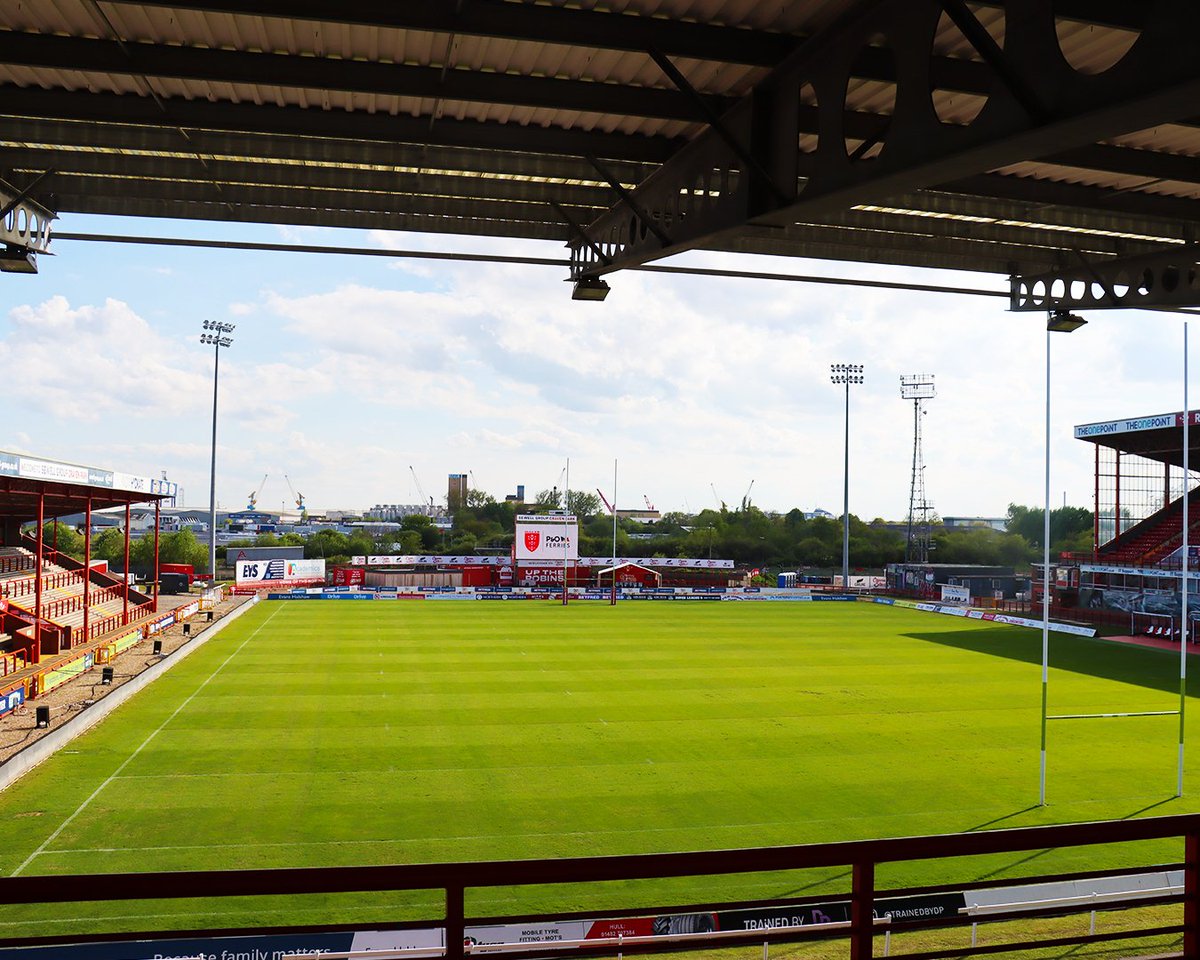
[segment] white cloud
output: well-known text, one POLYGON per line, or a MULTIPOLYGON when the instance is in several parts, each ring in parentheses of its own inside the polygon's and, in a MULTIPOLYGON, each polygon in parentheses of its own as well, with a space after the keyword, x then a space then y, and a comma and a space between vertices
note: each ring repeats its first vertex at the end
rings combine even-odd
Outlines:
MULTIPOLYGON (((711 505, 713 489, 734 504, 754 479, 754 502, 770 508, 823 506, 837 513, 842 501, 843 392, 829 382, 829 363, 862 362, 867 380, 851 394, 851 507, 860 515, 899 518, 907 506, 913 409, 898 396, 901 373, 933 372, 940 392, 924 419, 928 493, 942 514, 1000 514, 1009 501, 1036 503, 1042 495, 1044 318, 1006 313, 1003 300, 802 284, 627 272, 611 278, 612 292, 604 304, 571 302, 562 270, 499 264, 420 261, 421 275, 357 269, 353 260, 296 258, 294 273, 252 274, 240 287, 214 292, 240 322, 235 348, 221 359, 219 499, 237 501, 269 474, 263 502, 287 500, 284 472, 315 506, 398 502, 414 497, 411 464, 432 496, 444 495, 444 474, 468 469, 497 497, 524 483, 531 492, 553 485, 570 455, 573 485, 610 487, 613 456, 621 458, 621 502, 648 497, 665 509, 711 505)), ((27 391, 0 432, 0 446, 133 469, 167 468, 199 498, 206 489, 212 360, 174 318, 173 304, 74 301, 57 296, 15 308, 0 325, 0 363, 17 372, 27 391)), ((1076 504, 1091 502, 1091 448, 1070 436, 1073 423, 1180 409, 1178 318, 1096 312, 1082 332, 1054 338, 1053 487, 1076 504)), ((931 274, 874 265, 821 264, 695 253, 677 263, 1000 288, 996 278, 931 274)), ((379 233, 371 242, 394 249, 465 249, 458 240, 379 233)), ((478 252, 562 256, 557 245, 481 239, 469 243, 478 252)))

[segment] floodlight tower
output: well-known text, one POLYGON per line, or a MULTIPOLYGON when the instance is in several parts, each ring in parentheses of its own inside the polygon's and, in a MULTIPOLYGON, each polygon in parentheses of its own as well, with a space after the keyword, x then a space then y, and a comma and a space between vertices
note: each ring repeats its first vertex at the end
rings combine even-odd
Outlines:
POLYGON ((906 563, 922 563, 928 560, 930 537, 929 515, 931 507, 926 498, 922 441, 922 431, 923 401, 933 399, 936 395, 934 374, 916 374, 900 376, 902 399, 912 400, 914 405, 914 425, 912 467, 905 558, 906 563))
POLYGON ((864 366, 860 364, 831 364, 831 382, 836 385, 845 385, 845 421, 843 543, 842 563, 843 577, 842 590, 849 590, 849 408, 850 385, 861 385, 864 381, 864 366))
POLYGON ((233 341, 232 333, 237 325, 213 321, 203 321, 203 329, 208 332, 201 335, 200 340, 202 344, 214 346, 214 377, 213 400, 212 441, 210 488, 210 525, 209 534, 210 578, 214 583, 216 579, 216 498, 215 491, 216 469, 217 413, 218 382, 220 349, 230 347, 233 341))

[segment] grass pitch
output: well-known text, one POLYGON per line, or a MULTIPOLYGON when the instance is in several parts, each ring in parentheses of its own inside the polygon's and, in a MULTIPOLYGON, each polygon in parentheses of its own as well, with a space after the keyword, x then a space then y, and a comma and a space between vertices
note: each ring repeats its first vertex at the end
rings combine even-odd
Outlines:
MULTIPOLYGON (((598 855, 802 843, 1195 811, 1200 808, 1200 753, 1180 801, 1174 797, 1177 716, 1055 722, 1050 729, 1049 808, 1037 808, 1041 633, 867 604, 587 603, 265 603, 250 612, 88 734, 0 795, 0 874, 12 875, 337 865, 598 855)), ((8 909, 0 921, 0 936, 176 926, 384 920, 438 915, 438 897, 416 895, 364 905, 345 898, 308 898, 305 903, 107 904, 47 922, 45 911, 8 909)), ((1051 714, 1174 709, 1178 700, 1178 658, 1164 652, 1052 635, 1051 714)), ((598 900, 580 891, 485 891, 468 901, 468 912, 507 914, 608 905, 783 896, 848 886, 835 870, 817 874, 722 879, 717 889, 689 879, 647 888, 611 884, 598 900)), ((1057 852, 971 860, 954 866, 908 865, 880 883, 967 879, 1120 865, 1137 857, 1181 860, 1181 849, 1057 852)))

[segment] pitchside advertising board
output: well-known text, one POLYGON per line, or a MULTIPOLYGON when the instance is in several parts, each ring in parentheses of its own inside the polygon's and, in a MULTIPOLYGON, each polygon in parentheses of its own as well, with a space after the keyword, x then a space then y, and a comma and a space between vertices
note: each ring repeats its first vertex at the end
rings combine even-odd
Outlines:
POLYGON ((578 525, 576 516, 517 515, 516 519, 515 558, 518 563, 574 560, 578 560, 578 525))
MULTIPOLYGON (((156 942, 132 941, 0 949, 0 960, 221 960, 237 958, 252 960, 282 960, 288 956, 379 951, 409 951, 415 957, 437 957, 443 953, 445 931, 440 928, 305 933, 217 938, 167 939, 156 942)), ((619 937, 664 936, 801 927, 829 923, 846 923, 850 917, 850 904, 844 900, 721 912, 560 921, 552 919, 532 923, 466 927, 464 943, 476 948, 505 944, 537 944, 566 951, 594 945, 597 949, 619 937)), ((875 917, 889 916, 894 924, 956 915, 966 905, 963 893, 951 893, 878 901, 875 906, 875 917)))
POLYGON ((236 581, 238 585, 262 584, 267 586, 324 582, 325 572, 325 563, 324 559, 304 560, 292 560, 276 559, 265 561, 238 561, 236 565, 236 581))

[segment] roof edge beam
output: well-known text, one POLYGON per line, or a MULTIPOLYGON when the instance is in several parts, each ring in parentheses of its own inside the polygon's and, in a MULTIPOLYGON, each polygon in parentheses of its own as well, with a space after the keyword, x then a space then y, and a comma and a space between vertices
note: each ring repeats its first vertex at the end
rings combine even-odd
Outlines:
POLYGON ((1063 310, 1192 308, 1200 307, 1200 243, 1137 256, 1092 262, 1080 256, 1082 266, 1034 275, 1010 277, 1010 310, 1017 312, 1039 312, 1063 310))

